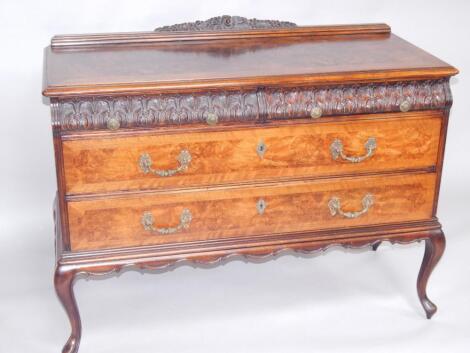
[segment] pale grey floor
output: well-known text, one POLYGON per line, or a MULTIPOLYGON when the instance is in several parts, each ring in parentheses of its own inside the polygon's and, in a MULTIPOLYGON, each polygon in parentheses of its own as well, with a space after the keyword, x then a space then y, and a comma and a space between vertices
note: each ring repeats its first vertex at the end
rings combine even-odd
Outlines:
POLYGON ((48 108, 41 103, 42 51, 53 34, 137 30, 148 30, 160 25, 205 18, 222 14, 236 14, 251 17, 291 20, 301 24, 388 22, 395 32, 458 67, 463 73, 451 81, 455 102, 451 118, 439 212, 448 240, 447 251, 429 283, 429 294, 440 309, 431 321, 426 320, 416 295, 415 282, 423 252, 423 244, 403 246, 385 244, 377 252, 333 250, 310 258, 286 256, 264 264, 252 264, 236 261, 210 270, 185 266, 163 274, 143 276, 132 271, 105 281, 81 281, 75 286, 84 328, 80 353, 200 352, 257 353, 336 352, 340 353, 441 352, 463 353, 470 351, 470 254, 470 186, 470 160, 468 156, 470 71, 470 24, 468 20, 470 1, 456 0, 445 3, 426 0, 398 2, 332 0, 325 2, 307 0, 275 1, 271 0, 201 1, 116 0, 64 2, 59 0, 31 1, 1 0, 0 5, 0 30, 2 34, 0 66, 0 353, 59 353, 69 334, 69 324, 53 290, 53 231, 51 206, 55 188, 51 133, 48 108))

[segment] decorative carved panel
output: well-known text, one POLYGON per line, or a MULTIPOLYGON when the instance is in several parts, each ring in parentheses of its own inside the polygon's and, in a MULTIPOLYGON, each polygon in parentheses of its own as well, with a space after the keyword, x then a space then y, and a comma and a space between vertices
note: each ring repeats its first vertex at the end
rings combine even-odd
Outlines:
POLYGON ((172 124, 176 125, 198 123, 205 123, 215 114, 218 122, 236 121, 274 120, 311 117, 313 107, 321 108, 321 116, 371 113, 400 111, 400 106, 403 101, 409 101, 411 110, 442 109, 452 101, 448 80, 436 80, 400 83, 356 85, 328 87, 317 87, 286 89, 267 89, 256 92, 223 92, 211 94, 181 94, 146 96, 102 97, 58 100, 57 108, 53 110, 53 125, 60 130, 87 130, 106 129, 110 119, 117 119, 119 128, 149 127, 172 124))
POLYGON ((209 31, 232 30, 261 29, 297 27, 295 23, 285 21, 271 20, 248 19, 244 17, 223 15, 223 16, 214 17, 204 21, 198 21, 178 24, 156 28, 155 31, 160 32, 185 31, 209 31))
POLYGON ((230 92, 224 93, 201 95, 170 95, 148 96, 108 97, 66 100, 59 101, 57 113, 53 115, 53 125, 63 130, 82 130, 105 129, 110 118, 117 119, 121 128, 158 126, 164 124, 178 124, 205 123, 211 114, 215 114, 219 122, 228 121, 239 121, 252 120, 258 118, 258 106, 256 92, 230 92))
POLYGON ((328 88, 282 89, 268 89, 265 93, 267 119, 282 119, 310 117, 313 108, 320 107, 323 116, 328 115, 356 114, 400 111, 400 104, 404 101, 409 101, 411 110, 438 109, 445 107, 452 100, 447 80, 439 80, 437 81, 421 81, 401 83, 376 84, 345 86, 339 86, 328 88))

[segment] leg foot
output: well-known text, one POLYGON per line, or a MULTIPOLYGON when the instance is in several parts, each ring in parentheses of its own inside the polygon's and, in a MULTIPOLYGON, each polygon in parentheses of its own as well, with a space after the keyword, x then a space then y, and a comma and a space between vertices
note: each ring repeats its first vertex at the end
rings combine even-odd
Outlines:
POLYGON ((381 245, 381 241, 377 242, 372 245, 372 250, 375 251, 376 251, 379 246, 381 245))
POLYGON ((443 254, 445 247, 445 238, 444 233, 440 231, 439 233, 433 235, 429 238, 425 240, 425 249, 424 256, 418 277, 417 285, 418 295, 427 317, 429 320, 434 315, 437 310, 436 305, 428 299, 426 291, 428 280, 433 270, 443 254))
POLYGON ((75 272, 72 270, 64 269, 59 266, 56 270, 54 278, 54 283, 56 292, 68 316, 71 326, 71 334, 61 353, 77 353, 79 347, 81 336, 81 323, 78 309, 73 290, 73 284, 75 276, 75 272))

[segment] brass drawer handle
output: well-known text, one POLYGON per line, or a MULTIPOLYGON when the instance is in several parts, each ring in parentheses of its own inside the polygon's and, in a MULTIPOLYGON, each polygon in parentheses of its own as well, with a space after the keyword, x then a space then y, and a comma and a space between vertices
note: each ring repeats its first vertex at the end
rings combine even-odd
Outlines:
POLYGON ((116 130, 120 128, 120 121, 116 118, 110 118, 107 122, 107 128, 110 130, 116 130))
POLYGON ((218 118, 217 114, 216 114, 212 112, 208 112, 206 118, 206 123, 209 125, 216 125, 218 122, 218 118))
POLYGON ((412 105, 410 101, 407 99, 402 102, 401 103, 399 107, 400 107, 400 111, 403 112, 407 112, 411 109, 412 105))
POLYGON ((341 203, 339 197, 332 197, 328 203, 328 206, 330 210, 331 215, 334 216, 338 214, 346 218, 352 219, 357 218, 362 215, 368 212, 372 206, 374 202, 374 197, 370 194, 366 194, 362 200, 362 206, 363 206, 362 210, 358 211, 345 212, 341 210, 341 203))
POLYGON ((139 163, 140 168, 145 174, 152 173, 162 177, 166 177, 171 176, 178 173, 183 172, 187 169, 192 159, 191 154, 186 150, 182 150, 178 156, 177 161, 181 164, 177 168, 173 169, 163 170, 157 170, 152 168, 152 161, 150 155, 147 153, 145 153, 140 156, 139 163))
POLYGON ((188 229, 192 220, 192 215, 189 209, 183 209, 183 210, 180 216, 180 222, 177 226, 173 227, 163 228, 155 228, 154 226, 155 220, 153 214, 150 212, 144 212, 142 217, 141 222, 143 226, 146 231, 155 232, 163 235, 172 234, 180 231, 184 229, 188 229))
POLYGON ((310 112, 310 115, 312 119, 316 119, 321 117, 323 113, 323 112, 322 108, 317 106, 317 107, 312 108, 310 112))
POLYGON ((362 156, 356 157, 351 157, 344 154, 343 148, 343 144, 340 139, 335 139, 330 146, 330 152, 333 159, 337 161, 340 156, 344 160, 348 161, 352 163, 358 163, 363 161, 373 156, 375 151, 377 147, 376 138, 374 137, 369 137, 364 146, 366 150, 366 154, 362 156))

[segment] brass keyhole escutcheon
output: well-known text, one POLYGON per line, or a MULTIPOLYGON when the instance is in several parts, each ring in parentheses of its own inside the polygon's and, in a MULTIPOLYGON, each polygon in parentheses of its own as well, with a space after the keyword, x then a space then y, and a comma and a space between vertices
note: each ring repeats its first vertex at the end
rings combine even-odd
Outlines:
POLYGON ((260 158, 263 159, 267 149, 267 147, 263 140, 260 140, 256 148, 257 153, 260 158))
POLYGON ((264 199, 259 199, 256 205, 257 210, 259 215, 263 215, 266 209, 267 205, 264 199))

